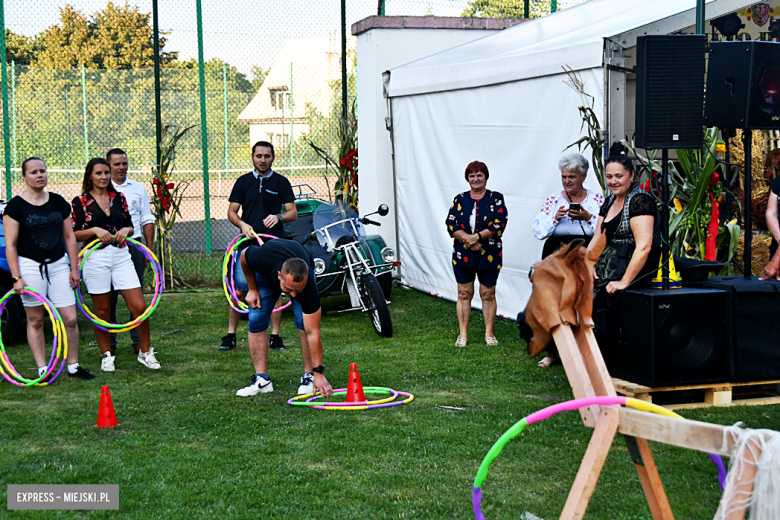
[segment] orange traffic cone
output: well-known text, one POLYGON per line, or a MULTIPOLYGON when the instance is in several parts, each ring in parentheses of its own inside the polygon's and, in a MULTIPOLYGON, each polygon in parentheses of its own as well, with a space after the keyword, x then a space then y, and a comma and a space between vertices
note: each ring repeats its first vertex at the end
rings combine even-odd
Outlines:
POLYGON ((349 403, 366 402, 366 400, 356 363, 350 363, 350 370, 346 401, 349 403))
POLYGON ((108 386, 103 385, 101 389, 101 395, 99 407, 98 419, 96 427, 105 428, 109 428, 117 426, 118 424, 117 418, 108 386))

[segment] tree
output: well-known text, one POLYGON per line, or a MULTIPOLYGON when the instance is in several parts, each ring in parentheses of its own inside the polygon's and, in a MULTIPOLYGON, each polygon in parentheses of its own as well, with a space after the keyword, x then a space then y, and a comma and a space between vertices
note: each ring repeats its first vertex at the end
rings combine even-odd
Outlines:
MULTIPOLYGON (((525 0, 471 0, 460 16, 465 17, 498 18, 523 18, 525 0)), ((530 0, 529 11, 529 18, 537 18, 549 14, 551 9, 551 4, 550 0, 530 0)))
POLYGON ((38 49, 37 43, 34 38, 29 38, 23 35, 16 34, 6 28, 6 58, 9 63, 13 61, 18 65, 29 65, 33 59, 38 49))
MULTIPOLYGON (((31 64, 37 67, 55 69, 70 69, 82 66, 99 69, 131 69, 149 67, 153 66, 153 31, 150 14, 140 12, 137 6, 131 7, 127 4, 122 7, 117 7, 109 1, 104 11, 95 12, 90 20, 80 11, 68 5, 60 9, 60 23, 45 30, 39 37, 42 48, 31 64)), ((162 52, 167 39, 160 36, 161 63, 165 65, 175 61, 177 52, 162 52)))
POLYGON ((253 66, 251 70, 252 78, 252 88, 254 92, 258 92, 267 75, 270 71, 270 67, 264 70, 261 66, 253 66))

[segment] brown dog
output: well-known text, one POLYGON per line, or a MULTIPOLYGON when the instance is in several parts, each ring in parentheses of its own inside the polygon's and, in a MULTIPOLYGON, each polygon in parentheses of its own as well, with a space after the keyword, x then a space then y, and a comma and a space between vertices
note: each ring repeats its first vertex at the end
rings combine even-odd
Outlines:
POLYGON ((541 261, 534 264, 529 276, 533 286, 532 292, 525 310, 526 322, 533 332, 533 337, 528 343, 528 354, 534 357, 542 352, 552 339, 551 329, 563 323, 574 326, 583 325, 593 328, 594 324, 592 319, 593 301, 593 267, 606 246, 606 234, 601 234, 600 238, 592 244, 590 250, 584 248, 584 240, 576 240, 559 248, 556 252, 541 261))

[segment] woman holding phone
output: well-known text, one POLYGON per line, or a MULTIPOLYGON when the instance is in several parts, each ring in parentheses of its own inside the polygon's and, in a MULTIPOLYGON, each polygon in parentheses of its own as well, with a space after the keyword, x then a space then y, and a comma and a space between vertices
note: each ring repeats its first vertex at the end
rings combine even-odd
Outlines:
MULTIPOLYGON (((545 240, 542 253, 542 258, 549 256, 562 245, 577 239, 582 239, 589 243, 594 234, 595 228, 604 199, 600 192, 586 189, 583 185, 589 168, 589 163, 581 154, 574 153, 561 157, 557 168, 561 171, 562 189, 549 196, 533 223, 533 232, 536 239, 545 240)), ((537 364, 545 369, 557 360, 557 350, 552 342, 547 348, 546 356, 537 364)), ((518 324, 524 323, 524 313, 518 314, 518 324)))
POLYGON ((589 242, 593 235, 599 212, 604 199, 601 193, 584 188, 583 184, 587 176, 589 165, 588 160, 576 152, 565 156, 558 162, 558 167, 561 172, 562 190, 557 191, 548 197, 533 223, 533 233, 537 239, 546 240, 543 249, 542 258, 549 256, 562 245, 579 238, 589 242))

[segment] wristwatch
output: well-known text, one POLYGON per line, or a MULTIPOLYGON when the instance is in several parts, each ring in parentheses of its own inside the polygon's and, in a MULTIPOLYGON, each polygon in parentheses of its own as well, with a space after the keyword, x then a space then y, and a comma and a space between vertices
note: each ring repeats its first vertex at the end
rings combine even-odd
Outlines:
POLYGON ((319 365, 321 366, 315 367, 311 370, 316 373, 323 374, 325 369, 323 365, 319 365))
POLYGON ((22 277, 20 276, 12 276, 12 280, 14 284, 15 283, 18 281, 22 279, 22 277))
POLYGON ((281 213, 277 214, 277 216, 279 220, 280 223, 284 223, 283 218, 281 213))

